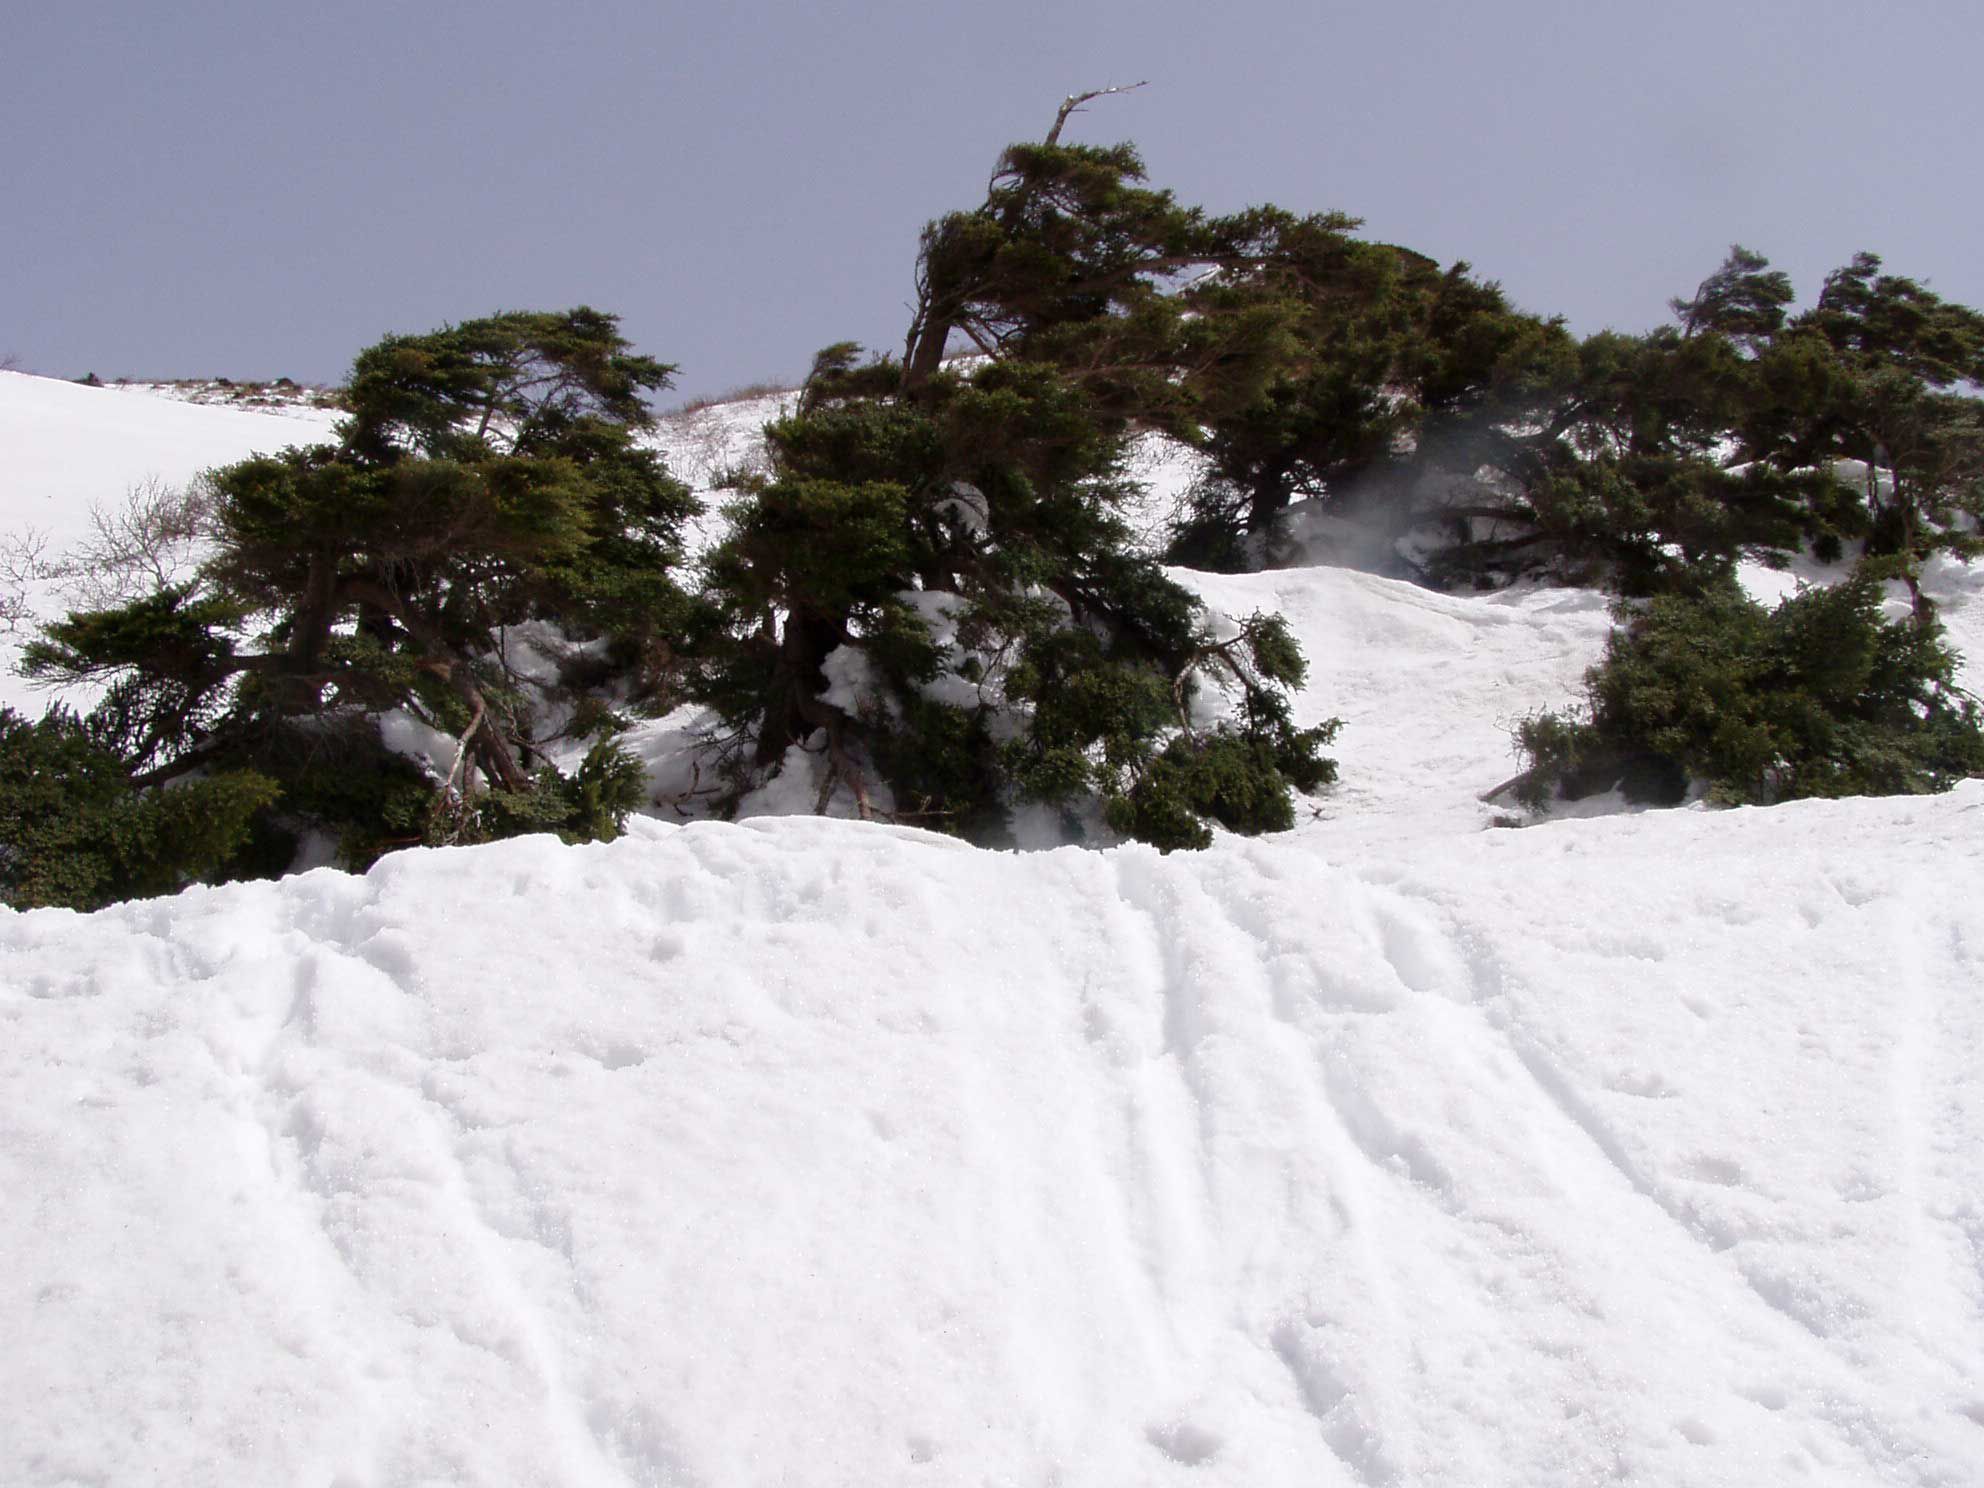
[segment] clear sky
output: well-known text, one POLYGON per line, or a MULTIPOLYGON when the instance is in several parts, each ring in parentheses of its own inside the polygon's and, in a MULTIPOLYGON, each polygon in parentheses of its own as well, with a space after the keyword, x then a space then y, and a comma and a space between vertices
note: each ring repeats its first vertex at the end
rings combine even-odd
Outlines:
POLYGON ((1361 215, 1370 235, 1473 264, 1529 309, 1566 315, 1575 330, 1648 328, 1738 240, 1771 256, 1809 301, 1825 271, 1865 248, 1965 304, 1984 305, 1984 205, 1975 158, 1984 133, 1984 8, 1974 0, 1400 0, 1387 4, 1146 0, 888 0, 779 4, 626 0, 265 3, 20 2, 8 7, 0 56, 0 358, 52 375, 341 378, 355 351, 381 336, 504 309, 592 304, 618 313, 637 348, 681 365, 682 394, 801 374, 817 346, 845 338, 899 348, 918 228, 934 214, 975 203, 1002 144, 1043 133, 1065 92, 1145 78, 1151 86, 1078 117, 1067 139, 1138 142, 1154 182, 1216 210, 1261 201, 1361 215))

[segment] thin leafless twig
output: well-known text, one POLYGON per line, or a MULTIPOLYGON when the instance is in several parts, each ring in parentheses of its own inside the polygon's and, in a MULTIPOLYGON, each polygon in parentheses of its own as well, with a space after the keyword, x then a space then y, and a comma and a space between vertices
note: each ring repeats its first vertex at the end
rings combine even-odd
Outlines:
POLYGON ((1048 146, 1057 145, 1063 126, 1073 113, 1085 111, 1083 105, 1098 98, 1137 90, 1148 86, 1148 79, 1129 85, 1114 85, 1070 95, 1062 103, 1045 141, 1048 146))

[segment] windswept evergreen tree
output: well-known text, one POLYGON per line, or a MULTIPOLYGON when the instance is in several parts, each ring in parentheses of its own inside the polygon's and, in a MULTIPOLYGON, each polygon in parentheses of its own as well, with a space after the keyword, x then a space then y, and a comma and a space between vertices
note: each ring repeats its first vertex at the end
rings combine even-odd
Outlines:
POLYGON ((667 385, 671 368, 629 350, 612 317, 585 308, 562 313, 512 313, 382 342, 357 358, 338 442, 248 459, 210 475, 211 557, 194 580, 110 610, 69 615, 26 650, 26 669, 53 680, 108 683, 107 697, 89 720, 90 738, 122 760, 138 788, 231 769, 252 769, 280 785, 282 825, 339 833, 347 861, 362 863, 391 841, 460 840, 530 828, 609 836, 640 793, 638 774, 604 737, 577 777, 561 777, 542 760, 539 718, 505 662, 505 628, 551 616, 574 639, 594 641, 632 686, 653 685, 689 606, 670 574, 690 494, 636 438, 651 424, 645 395, 667 385), (396 709, 461 740, 455 775, 436 783, 382 744, 377 720, 396 709))
POLYGON ((1984 405, 1966 391, 1984 372, 1984 317, 1889 275, 1866 253, 1828 279, 1813 310, 1790 316, 1791 285, 1759 255, 1738 246, 1692 298, 1673 302, 1681 326, 1637 338, 1595 337, 1585 343, 1573 399, 1535 455, 1559 474, 1522 487, 1520 541, 1602 556, 1607 577, 1625 593, 1651 597, 1623 605, 1604 663, 1589 673, 1584 711, 1540 714, 1521 725, 1518 743, 1532 763, 1517 790, 1532 806, 1617 785, 1642 800, 1675 801, 1693 784, 1719 802, 1765 803, 1801 797, 1936 791, 1984 770, 1984 734, 1975 702, 1954 683, 1955 662, 1917 580, 1920 560, 1936 549, 1976 552, 1984 461, 1984 405), (1846 583, 1804 591, 1769 612, 1740 593, 1732 569, 1739 553, 1811 550, 1838 559, 1851 539, 1865 551, 1846 583), (1882 616, 1882 579, 1901 578, 1915 599, 1910 623, 1882 616))
POLYGON ((1450 507, 1461 525, 1427 571, 1439 583, 1493 580, 1533 570, 1589 577, 1637 594, 1703 586, 1744 553, 1839 552, 1856 541, 1909 581, 1921 558, 1937 548, 1969 552, 1984 503, 1984 407, 1974 395, 1984 316, 1941 300, 1914 282, 1881 274, 1879 259, 1864 254, 1829 278, 1814 310, 1790 316, 1791 286, 1760 254, 1738 246, 1692 297, 1672 302, 1679 324, 1634 337, 1606 331, 1587 339, 1560 374, 1527 383, 1522 397, 1495 410, 1473 444, 1475 498, 1450 507))
POLYGON ((1203 444, 1209 467, 1176 534, 1171 554, 1181 561, 1222 568, 1248 568, 1279 560, 1282 516, 1295 501, 1322 501, 1336 517, 1357 519, 1394 537, 1426 519, 1454 520, 1462 515, 1448 493, 1463 488, 1509 444, 1505 426, 1524 419, 1539 388, 1561 381, 1571 363, 1572 343, 1560 325, 1513 309, 1497 285, 1477 280, 1464 262, 1442 272, 1434 261, 1404 248, 1345 237, 1299 277, 1235 286, 1228 292, 1247 295, 1269 286, 1288 296, 1293 309, 1297 350, 1251 402, 1211 420, 1203 444))
POLYGON ((1984 523, 1984 398, 1984 313, 1944 300, 1913 279, 1885 274, 1879 257, 1865 252, 1829 276, 1813 309, 1793 319, 1758 360, 1760 392, 1743 432, 1750 453, 1780 469, 1810 468, 1850 461, 1860 472, 1856 490, 1869 554, 1890 559, 1893 571, 1912 586, 1920 561, 1940 548, 1966 557, 1984 549, 1977 536, 1984 523))
POLYGON ((1539 572, 1603 583, 1629 595, 1698 588, 1727 572, 1744 551, 1791 552, 1842 520, 1838 487, 1829 471, 1781 468, 1746 456, 1734 435, 1754 402, 1757 365, 1742 346, 1717 329, 1663 329, 1637 336, 1601 332, 1580 343, 1571 374, 1495 440, 1483 473, 1484 501, 1461 512, 1478 524, 1431 564, 1431 577, 1450 582, 1539 572))
POLYGON ((1334 773, 1319 751, 1334 726, 1296 727, 1288 695, 1302 677, 1300 654, 1278 619, 1257 615, 1228 634, 1150 559, 1133 554, 1119 516, 1126 438, 1140 425, 1184 431, 1253 397, 1294 345, 1287 305, 1262 296, 1234 302, 1205 287, 1204 275, 1296 271, 1301 255, 1343 234, 1343 218, 1296 218, 1269 208, 1216 219, 1145 186, 1135 152, 1060 144, 1057 128, 1045 143, 1008 149, 979 208, 938 219, 923 234, 917 303, 902 362, 860 360, 845 344, 822 352, 793 416, 769 428, 773 473, 734 510, 732 533, 707 568, 722 624, 701 671, 700 694, 724 717, 736 793, 811 768, 815 802, 992 838, 1025 800, 1102 813, 1116 829, 1168 847, 1203 845, 1212 820, 1249 832, 1292 823, 1291 791, 1316 788, 1334 773), (979 358, 962 371, 944 359, 960 346, 979 358), (1210 694, 1230 694, 1229 715, 1212 716, 1210 694))
POLYGON ((1418 254, 1337 234, 1319 244, 1304 273, 1259 268, 1218 274, 1199 293, 1231 303, 1281 297, 1296 351, 1280 358, 1252 400, 1208 409, 1200 442, 1209 464, 1171 551, 1178 560, 1227 569, 1276 561, 1279 518, 1297 500, 1321 500, 1384 548, 1410 537, 1419 576, 1437 584, 1495 583, 1531 571, 1606 583, 1633 594, 1702 585, 1745 552, 1836 551, 1857 540, 1907 578, 1931 550, 1970 551, 1984 506, 1983 318, 1862 256, 1829 278, 1813 310, 1793 316, 1789 277, 1740 244, 1689 296, 1671 302, 1678 324, 1635 336, 1606 331, 1575 344, 1557 323, 1521 313, 1459 264, 1443 273, 1418 254), (1853 489, 1841 484, 1847 465, 1861 472, 1853 489))
POLYGON ((1671 299, 1669 306, 1687 337, 1708 333, 1718 335, 1754 354, 1783 328, 1788 307, 1795 297, 1789 276, 1771 268, 1766 257, 1742 246, 1733 244, 1724 263, 1701 283, 1691 297, 1671 299))

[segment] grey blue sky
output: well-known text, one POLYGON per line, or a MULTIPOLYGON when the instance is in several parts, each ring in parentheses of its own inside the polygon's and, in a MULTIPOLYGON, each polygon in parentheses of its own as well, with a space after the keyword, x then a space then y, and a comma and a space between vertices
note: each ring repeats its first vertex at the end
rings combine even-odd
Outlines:
POLYGON ((1155 183, 1217 210, 1260 201, 1361 215, 1370 235, 1473 264, 1531 310, 1566 314, 1575 330, 1649 327, 1738 240, 1771 256, 1809 300, 1824 272, 1863 247, 1964 303, 1984 304, 1984 212, 1975 157, 1984 132, 1984 8, 1974 0, 1637 0, 1402 0, 1389 4, 1147 0, 725 4, 723 0, 254 3, 14 0, 0 50, 0 357, 54 375, 340 378, 356 350, 380 336, 503 309, 591 304, 617 312, 638 348, 679 364, 684 395, 801 373, 816 346, 840 339, 899 345, 918 227, 941 210, 974 204, 1002 144, 1042 133, 1065 92, 1146 77, 1151 85, 1078 118, 1069 139, 1138 142, 1155 183))

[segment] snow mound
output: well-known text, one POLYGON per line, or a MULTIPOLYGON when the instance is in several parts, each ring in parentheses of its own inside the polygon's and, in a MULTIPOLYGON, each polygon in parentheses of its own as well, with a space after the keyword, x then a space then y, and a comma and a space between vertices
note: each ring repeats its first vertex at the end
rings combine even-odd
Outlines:
POLYGON ((104 911, 0 916, 0 1179, 9 1454, 19 1481, 447 1483, 1695 1483, 1963 1483, 1984 1456, 1984 1128, 1980 788, 1944 798, 1582 821, 1340 858, 1290 842, 1226 843, 1209 853, 984 853, 911 831, 805 819, 640 830, 613 846, 565 849, 545 839, 389 858, 364 879, 325 872, 104 911))

